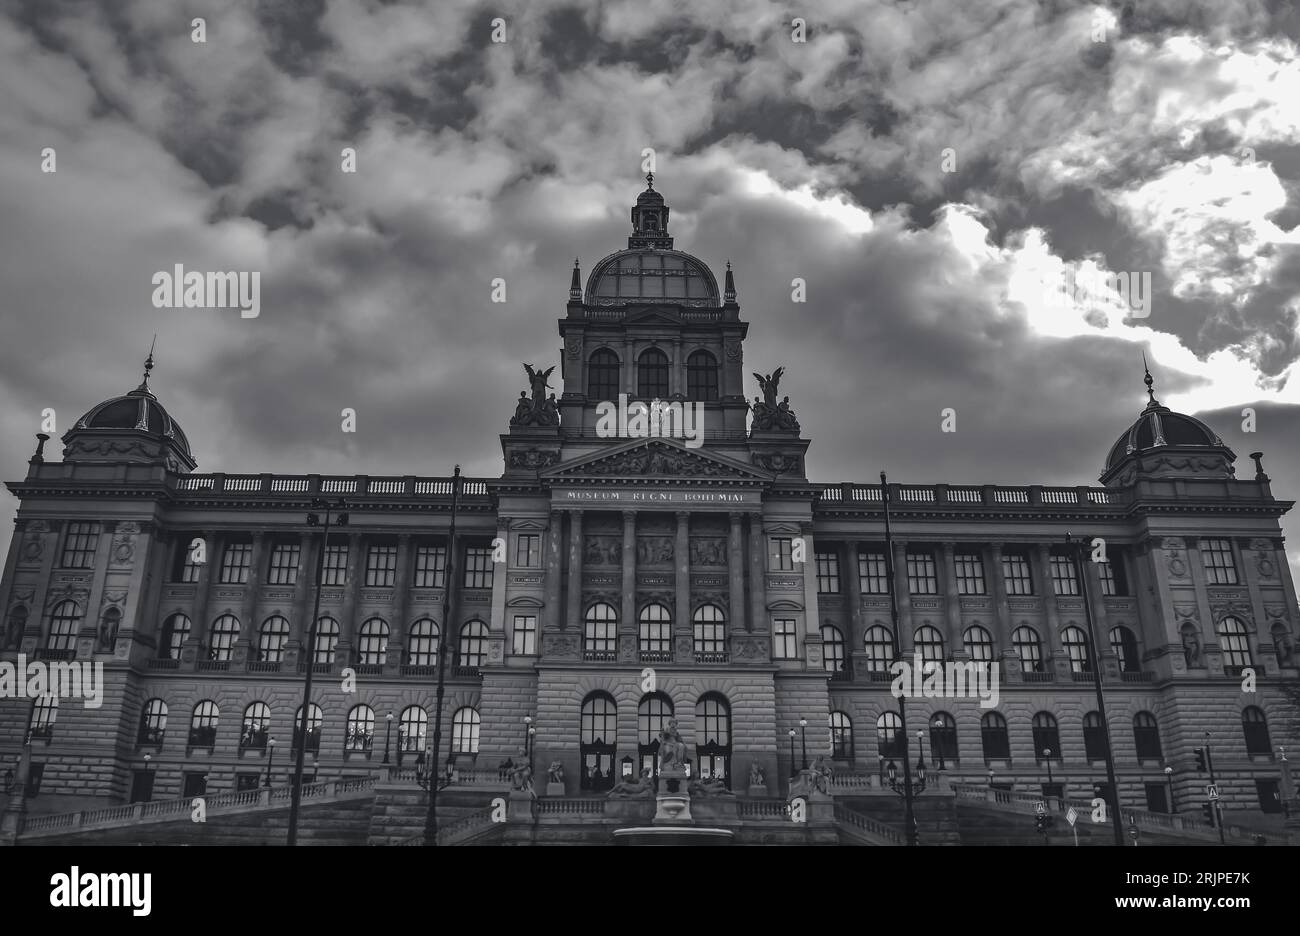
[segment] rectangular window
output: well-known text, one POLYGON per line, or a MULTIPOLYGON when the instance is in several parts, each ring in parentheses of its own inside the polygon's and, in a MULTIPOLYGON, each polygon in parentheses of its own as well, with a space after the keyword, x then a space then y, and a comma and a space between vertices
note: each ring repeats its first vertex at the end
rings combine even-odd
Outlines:
POLYGON ((394 585, 397 560, 397 545, 369 545, 367 552, 365 583, 366 587, 390 587, 394 585))
POLYGON ((229 542, 223 551, 221 571, 219 580, 221 584, 247 584, 252 558, 253 547, 251 542, 229 542))
POLYGON ((203 544, 202 551, 191 547, 195 545, 195 540, 203 540, 197 535, 185 534, 178 537, 176 552, 173 559, 170 581, 184 583, 194 583, 198 582, 203 564, 206 562, 206 543, 203 544), (196 562, 195 558, 203 558, 204 562, 196 562))
POLYGON ((1003 553, 1002 562, 1006 592, 1008 596, 1034 594, 1031 563, 1027 552, 1017 549, 1008 549, 1003 553))
POLYGON ((540 534, 518 534, 516 541, 516 549, 515 566, 525 568, 535 568, 540 566, 540 534))
POLYGON ((773 623, 774 642, 773 655, 775 659, 797 659, 796 621, 792 619, 775 619, 773 623))
POLYGON ((839 569, 839 559, 838 554, 831 552, 816 552, 815 557, 818 589, 819 593, 836 594, 840 592, 839 569))
POLYGON ((1118 548, 1110 548, 1107 552, 1107 561, 1096 563, 1100 579, 1101 591, 1104 596, 1128 596, 1128 591, 1125 570, 1125 556, 1118 548))
POLYGON ((493 549, 489 547, 467 547, 465 551, 465 561, 464 588, 489 589, 493 587, 493 565, 492 561, 493 549))
POLYGON ((447 550, 444 546, 421 545, 416 548, 413 585, 417 588, 442 588, 445 584, 447 550))
POLYGON ((1200 542, 1200 547, 1207 577, 1207 583, 1211 585, 1235 585, 1239 583, 1230 541, 1226 539, 1205 539, 1200 542))
POLYGON ((94 559, 99 537, 99 525, 95 523, 74 522, 68 524, 60 566, 64 568, 89 569, 94 567, 94 559))
POLYGON ((322 584, 329 586, 342 586, 346 584, 349 548, 347 542, 330 542, 326 549, 322 571, 322 584))
POLYGON ((888 588, 886 555, 882 552, 859 552, 858 557, 858 572, 862 594, 888 594, 888 588))
POLYGON ((1050 557, 1050 572, 1054 594, 1060 596, 1076 596, 1080 594, 1078 578, 1077 579, 1074 556, 1052 553, 1050 557))
POLYGON ((929 552, 909 550, 906 555, 907 572, 909 593, 915 595, 924 595, 937 594, 937 581, 935 560, 933 554, 929 552))
POLYGON ((535 615, 515 615, 514 619, 512 643, 512 652, 516 655, 536 655, 537 619, 535 615))
POLYGON ((268 584, 277 585, 295 585, 299 568, 301 552, 301 545, 297 542, 278 542, 273 545, 267 579, 268 584))
POLYGON ((968 551, 960 551, 954 553, 954 565, 956 574, 957 590, 960 595, 986 595, 986 586, 982 558, 978 552, 968 551))
POLYGON ((787 572, 794 570, 792 555, 792 537, 773 537, 770 541, 770 571, 787 572))

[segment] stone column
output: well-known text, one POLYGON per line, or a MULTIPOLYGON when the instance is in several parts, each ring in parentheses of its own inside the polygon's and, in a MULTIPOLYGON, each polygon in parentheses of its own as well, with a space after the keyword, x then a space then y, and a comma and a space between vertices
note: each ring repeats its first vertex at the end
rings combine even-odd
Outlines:
POLYGON ((1002 543, 992 543, 989 547, 990 569, 989 573, 991 586, 993 629, 995 643, 1004 657, 1013 652, 1011 636, 1015 626, 1007 601, 1006 586, 1003 571, 1002 543))
POLYGON ((680 338, 673 339, 672 352, 673 357, 670 367, 670 375, 669 396, 676 394, 686 395, 685 363, 683 357, 682 342, 680 338))
POLYGON ((676 530, 674 550, 675 578, 675 609, 674 616, 676 623, 675 634, 689 636, 693 635, 690 602, 689 524, 690 513, 685 511, 677 511, 676 516, 676 530))
POLYGON ((568 513, 570 529, 567 586, 566 618, 561 627, 575 626, 580 633, 582 629, 582 606, 583 520, 581 510, 573 510, 568 513))
MULTIPOLYGON (((293 617, 289 647, 291 651, 297 649, 305 653, 310 634, 311 624, 310 616, 313 610, 316 584, 315 579, 319 550, 325 547, 319 535, 307 534, 302 539, 299 569, 295 585, 295 592, 293 602, 293 617)), ((299 660, 305 660, 306 656, 299 656, 299 660)))
POLYGON ((1042 595, 1042 599, 1047 629, 1046 651, 1049 657, 1054 657, 1064 652, 1060 631, 1060 615, 1050 573, 1050 547, 1045 544, 1039 544, 1034 547, 1033 563, 1038 592, 1042 595))
MULTIPOLYGON (((749 517, 748 567, 749 587, 749 616, 750 626, 762 632, 770 633, 771 629, 768 618, 765 597, 766 593, 764 551, 764 540, 761 514, 751 513, 749 517)), ((798 646, 796 651, 802 655, 802 646, 798 646)), ((740 574, 739 566, 734 574, 740 574)))
MULTIPOLYGON (((363 536, 359 533, 349 533, 347 537, 348 550, 342 601, 340 609, 340 637, 336 659, 341 659, 344 666, 354 665, 355 659, 353 649, 356 644, 356 636, 362 622, 355 619, 357 601, 360 584, 364 576, 363 536)), ((452 633, 445 621, 442 626, 444 633, 452 633)))
MULTIPOLYGON (((194 647, 196 659, 204 659, 203 654, 197 649, 206 645, 210 623, 208 619, 213 585, 216 579, 219 566, 219 551, 218 534, 212 530, 204 530, 201 534, 203 538, 206 560, 199 568, 199 576, 195 586, 194 616, 190 633, 184 645, 194 647)), ((185 543, 182 548, 188 549, 190 543, 185 543)))
POLYGON ((636 369, 634 341, 630 338, 625 338, 623 345, 622 389, 630 398, 636 393, 636 369))
POLYGON ((899 632, 896 636, 897 645, 904 657, 909 658, 913 651, 913 634, 911 604, 911 598, 908 582, 906 559, 907 545, 905 541, 893 540, 893 557, 894 585, 898 609, 898 628, 899 632))
POLYGON ((390 624, 389 664, 393 663, 395 658, 397 665, 406 662, 405 651, 409 626, 409 588, 412 577, 412 536, 406 532, 397 535, 398 549, 394 577, 394 596, 391 606, 394 619, 390 624))
POLYGON ((843 543, 841 563, 841 591, 845 595, 848 606, 850 624, 847 638, 846 671, 852 673, 852 657, 864 647, 864 631, 862 619, 862 602, 861 583, 858 572, 858 558, 859 543, 855 539, 843 543))
POLYGON ((943 541, 940 545, 940 581, 944 597, 944 623, 945 639, 952 652, 964 651, 960 602, 955 564, 955 543, 943 541))
POLYGON ((244 597, 241 609, 242 624, 239 636, 235 644, 235 652, 241 643, 248 648, 247 660, 256 660, 256 650, 261 621, 255 620, 259 591, 263 577, 262 567, 267 560, 265 545, 267 535, 263 532, 255 532, 252 536, 252 547, 248 577, 244 587, 244 597))
POLYGON ((491 603, 488 625, 490 634, 497 638, 503 639, 506 633, 505 618, 505 605, 508 580, 508 570, 511 564, 509 524, 510 518, 498 517, 496 537, 505 544, 506 554, 506 562, 494 563, 493 568, 491 603))
POLYGON ((728 564, 730 629, 734 633, 753 630, 753 620, 745 614, 745 602, 743 582, 744 563, 742 534, 741 530, 742 514, 738 512, 730 512, 729 517, 730 526, 729 535, 728 564))
POLYGON ((620 632, 625 635, 631 635, 635 638, 638 633, 638 623, 636 617, 636 511, 626 510, 622 512, 623 526, 623 535, 621 559, 622 587, 622 599, 620 632))
POLYGON ((554 509, 549 516, 549 526, 546 532, 545 585, 545 605, 542 626, 545 630, 554 631, 560 628, 561 615, 560 600, 562 565, 562 534, 563 512, 554 509))

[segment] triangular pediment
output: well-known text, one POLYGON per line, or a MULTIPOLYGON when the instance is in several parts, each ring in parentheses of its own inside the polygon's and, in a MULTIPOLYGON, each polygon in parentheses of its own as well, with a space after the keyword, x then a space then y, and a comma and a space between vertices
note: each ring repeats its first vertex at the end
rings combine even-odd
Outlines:
POLYGON ((743 463, 727 457, 691 449, 673 439, 634 440, 609 450, 559 464, 541 473, 541 477, 555 480, 581 478, 602 478, 619 477, 632 478, 651 477, 685 479, 712 479, 760 483, 773 480, 773 475, 757 471, 743 463))
POLYGON ((630 305, 627 310, 623 319, 624 324, 667 324, 680 325, 684 323, 678 307, 674 305, 659 306, 653 305, 630 305))

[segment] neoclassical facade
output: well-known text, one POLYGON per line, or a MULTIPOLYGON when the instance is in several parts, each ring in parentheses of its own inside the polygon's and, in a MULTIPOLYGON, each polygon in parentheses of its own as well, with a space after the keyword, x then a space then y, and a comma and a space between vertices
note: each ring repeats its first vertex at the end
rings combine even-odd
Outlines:
POLYGON ((889 485, 894 554, 887 563, 880 484, 808 480, 799 419, 780 393, 780 372, 764 373, 753 403, 735 280, 674 247, 667 206, 651 181, 632 209, 629 244, 596 263, 584 285, 576 264, 560 329, 562 360, 537 367, 512 419, 501 413, 502 474, 464 482, 450 545, 451 478, 199 473, 188 439, 148 384, 92 407, 63 438, 62 461, 46 459, 43 438, 24 479, 8 483, 21 504, 0 587, 0 660, 102 661, 106 678, 102 707, 69 700, 0 699, 0 761, 10 767, 30 732, 40 812, 254 786, 268 769, 283 783, 301 733, 303 673, 313 666, 313 701, 306 717, 310 772, 348 776, 419 754, 431 741, 438 654, 446 654, 442 757, 462 768, 494 767, 530 741, 537 764, 563 763, 570 795, 602 790, 655 761, 658 732, 676 717, 695 771, 747 793, 753 764, 773 796, 805 755, 827 754, 838 773, 876 773, 901 754, 890 664, 895 659, 996 665, 997 705, 974 698, 920 697, 906 701, 911 753, 957 778, 1084 795, 1104 789, 1107 734, 1098 715, 1092 672, 1100 670, 1121 802, 1160 812, 1203 795, 1192 751, 1209 743, 1227 810, 1276 809, 1287 708, 1279 687, 1300 677, 1295 642, 1297 603, 1278 523, 1292 502, 1276 500, 1259 460, 1239 478, 1234 455, 1206 424, 1160 405, 1148 379, 1148 401, 1101 461, 1100 486, 1063 487, 954 483, 889 485), (348 522, 325 541, 306 518, 314 498, 347 501, 348 522), (620 402, 652 404, 656 417, 611 430, 601 415, 620 402), (319 550, 324 549, 318 640, 307 650, 319 550), (686 408, 703 415, 696 439, 677 431, 686 408), (894 627, 885 576, 893 565, 899 608, 894 627), (1088 641, 1084 590, 1093 610, 1097 647, 1088 641), (1066 535, 1084 539, 1086 561, 1077 564, 1066 535))

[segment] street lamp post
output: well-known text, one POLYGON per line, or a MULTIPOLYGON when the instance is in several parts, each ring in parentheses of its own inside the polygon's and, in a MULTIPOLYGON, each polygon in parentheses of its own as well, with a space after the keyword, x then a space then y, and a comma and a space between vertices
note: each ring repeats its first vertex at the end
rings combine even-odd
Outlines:
POLYGON ((791 777, 793 777, 797 774, 795 755, 795 747, 794 747, 796 732, 794 728, 790 728, 788 732, 790 745, 791 777))
POLYGON ((806 728, 808 723, 806 719, 802 718, 799 721, 801 737, 802 768, 806 770, 809 766, 807 757, 806 738, 806 728))
POLYGON ((406 741, 406 733, 400 725, 397 730, 398 741, 397 760, 397 766, 400 771, 403 765, 404 750, 406 741))
POLYGON ((386 715, 386 725, 385 748, 382 764, 386 765, 390 763, 390 754, 391 734, 394 716, 390 710, 386 715))
MULTIPOLYGON (((434 848, 437 844, 437 802, 440 786, 437 779, 442 731, 442 716, 445 693, 445 662, 448 650, 440 644, 437 656, 437 680, 434 727, 432 750, 429 756, 428 775, 430 779, 427 810, 424 833, 424 846, 434 848)), ((455 465, 452 483, 452 500, 447 543, 447 555, 442 607, 442 620, 450 638, 451 602, 455 581, 456 523, 461 485, 460 465, 455 465)))
MULTIPOLYGON (((938 759, 938 770, 942 771, 946 770, 944 753, 943 734, 937 734, 937 741, 932 736, 932 751, 938 759)), ((941 732, 944 725, 942 719, 936 718, 933 726, 937 731, 941 732)))
POLYGON ((1167 765, 1164 769, 1168 789, 1171 814, 1176 814, 1177 810, 1173 785, 1172 780, 1173 768, 1167 765))
MULTIPOLYGON (((895 661, 901 661, 899 634, 899 616, 889 509, 890 499, 886 474, 883 470, 880 474, 885 542, 885 561, 892 630, 893 656, 895 661)), ((905 703, 905 693, 900 692, 897 697, 899 716, 899 738, 901 742, 904 777, 901 792, 904 797, 904 823, 907 846, 919 845, 919 835, 913 807, 914 788, 911 778, 911 769, 907 751, 907 733, 905 703)), ((898 791, 891 776, 891 787, 898 791)))
POLYGON ((924 777, 926 766, 924 762, 923 730, 919 729, 916 732, 918 744, 918 760, 916 766, 917 771, 920 776, 924 777))
POLYGON ((1051 761, 1052 753, 1052 749, 1048 748, 1044 748, 1042 751, 1042 755, 1046 763, 1048 775, 1048 785, 1053 787, 1054 781, 1052 771, 1052 765, 1051 761))
MULTIPOLYGON (((1211 786, 1217 786, 1210 744, 1211 731, 1205 730, 1204 735, 1206 741, 1205 752, 1211 786)), ((1221 809, 1219 805, 1219 801, 1216 797, 1212 802, 1215 823, 1218 827, 1221 844, 1226 846, 1226 842, 1221 809)))
POLYGON ((305 654, 306 660, 302 713, 304 742, 296 747, 287 841, 288 846, 296 846, 297 828, 301 802, 301 789, 304 766, 306 729, 311 705, 311 693, 320 607, 325 554, 328 549, 328 538, 332 512, 337 526, 347 526, 348 520, 345 501, 339 500, 332 505, 326 500, 315 498, 310 503, 315 512, 307 513, 306 524, 311 527, 320 526, 323 514, 323 529, 316 562, 314 607, 305 654))
POLYGON ((527 746, 529 770, 530 778, 534 769, 535 738, 536 730, 535 726, 529 725, 527 732, 527 746))
POLYGON ((1124 831, 1119 808, 1119 795, 1113 751, 1105 708, 1100 662, 1091 599, 1090 581, 1084 573, 1082 554, 1083 539, 1075 540, 1067 532, 1065 541, 1073 547, 1072 557, 1086 621, 1089 650, 1098 714, 1102 724, 1105 744, 1105 759, 1108 783, 1113 802, 1110 808, 1114 843, 1118 847, 1124 847, 1124 831))
POLYGON ((268 761, 267 774, 264 786, 269 789, 273 783, 271 779, 273 768, 274 754, 276 742, 275 738, 271 737, 268 741, 268 761))

